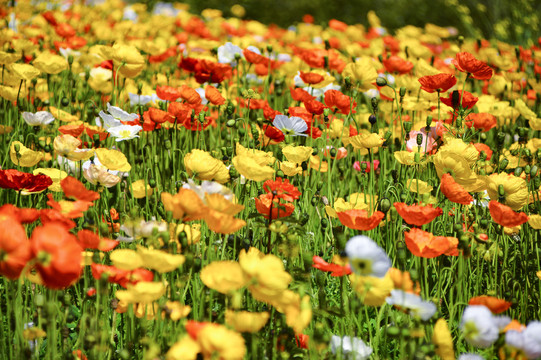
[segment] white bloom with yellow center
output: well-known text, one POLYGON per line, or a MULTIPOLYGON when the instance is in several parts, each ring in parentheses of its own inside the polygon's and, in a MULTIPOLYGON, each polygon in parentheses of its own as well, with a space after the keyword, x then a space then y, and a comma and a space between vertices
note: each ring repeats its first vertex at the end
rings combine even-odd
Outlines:
POLYGON ((121 141, 135 139, 133 138, 139 137, 138 133, 142 130, 142 127, 138 125, 118 125, 120 126, 111 127, 106 130, 114 137, 117 142, 121 141))

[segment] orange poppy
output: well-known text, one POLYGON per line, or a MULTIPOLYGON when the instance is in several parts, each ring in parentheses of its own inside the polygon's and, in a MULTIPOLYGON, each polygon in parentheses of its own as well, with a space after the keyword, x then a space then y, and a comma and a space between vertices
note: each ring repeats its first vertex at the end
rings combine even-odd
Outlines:
POLYGON ((509 309, 512 303, 492 296, 483 295, 471 298, 468 303, 470 305, 483 305, 490 309, 493 314, 498 314, 504 312, 509 309))
POLYGON ((72 229, 76 226, 75 222, 70 219, 66 217, 59 211, 55 209, 41 209, 40 212, 40 220, 43 225, 51 224, 52 223, 61 224, 64 228, 68 229, 72 229))
POLYGON ((410 72, 413 69, 414 65, 412 62, 403 59, 395 55, 393 55, 388 58, 383 60, 382 62, 384 66, 389 73, 393 73, 406 74, 410 72))
POLYGON ((316 100, 309 100, 304 102, 304 104, 308 112, 312 114, 319 115, 323 114, 325 108, 324 104, 316 100))
POLYGON ((479 99, 471 94, 470 92, 466 91, 458 90, 454 90, 449 96, 445 98, 441 98, 441 102, 448 106, 449 106, 456 110, 460 107, 460 100, 462 97, 461 107, 464 109, 471 109, 476 104, 479 99))
POLYGON ((92 202, 100 198, 100 194, 94 191, 86 189, 86 187, 78 180, 72 176, 68 176, 61 181, 60 184, 64 192, 65 198, 72 198, 83 201, 92 202))
POLYGON ((47 204, 59 212, 65 217, 71 219, 83 217, 85 211, 87 211, 90 206, 94 206, 92 202, 79 200, 73 201, 62 200, 59 202, 55 201, 52 194, 47 194, 48 200, 47 204))
POLYGON ((442 192, 447 198, 449 200, 455 203, 466 205, 470 205, 473 200, 473 197, 459 184, 455 181, 451 175, 447 173, 444 173, 441 179, 441 184, 440 188, 442 192))
POLYGON ((61 289, 69 286, 79 279, 81 272, 82 249, 79 245, 75 236, 68 231, 65 227, 58 223, 51 223, 35 228, 30 239, 32 255, 37 261, 36 267, 45 285, 52 289, 61 289))
POLYGON ((405 237, 405 242, 407 247, 413 255, 425 258, 433 258, 444 254, 446 255, 457 256, 458 252, 457 248, 458 244, 458 239, 454 237, 434 236, 432 233, 424 231, 418 228, 413 228, 409 231, 404 233, 405 237))
POLYGON ((472 126, 476 129, 480 129, 484 132, 487 132, 493 128, 497 126, 497 120, 495 116, 491 114, 487 113, 472 113, 465 117, 465 125, 471 128, 472 126))
POLYGON ((489 210, 493 221, 502 226, 512 228, 520 225, 528 221, 528 216, 523 212, 518 213, 508 206, 502 204, 492 199, 489 203, 489 210))
POLYGON ((473 145, 477 150, 480 154, 483 150, 485 152, 486 156, 486 160, 490 160, 492 156, 493 152, 491 148, 487 145, 482 143, 474 143, 473 145))
POLYGON ((316 99, 305 90, 301 88, 296 88, 290 87, 290 92, 292 99, 296 101, 305 102, 311 100, 316 99))
MULTIPOLYGON (((329 90, 325 92, 324 99, 326 106, 330 108, 335 107, 339 110, 339 112, 346 115, 350 113, 351 99, 350 97, 344 94, 337 90, 329 90)), ((352 108, 355 109, 357 105, 354 101, 352 108)))
POLYGON ((337 264, 333 263, 329 263, 324 260, 321 257, 313 255, 313 263, 312 267, 326 272, 331 272, 331 276, 336 277, 344 276, 349 275, 353 272, 348 264, 344 266, 337 264))
POLYGON ((32 223, 38 219, 40 215, 40 210, 32 208, 18 208, 11 204, 6 204, 0 207, 0 221, 5 217, 14 217, 22 224, 32 223))
POLYGON ((183 85, 179 88, 180 92, 180 97, 192 106, 201 104, 202 100, 199 94, 192 88, 186 85, 183 85))
POLYGON ((418 281, 414 283, 411 278, 410 272, 406 271, 402 271, 396 268, 391 268, 387 271, 392 280, 394 285, 394 288, 419 295, 421 290, 420 285, 418 281))
POLYGON ((126 270, 120 269, 114 266, 110 266, 101 264, 92 263, 91 266, 92 276, 97 280, 101 279, 104 274, 107 276, 107 281, 111 283, 115 283, 127 289, 127 284, 134 285, 140 282, 148 282, 153 281, 154 275, 152 271, 141 268, 139 268, 132 270, 126 270))
POLYGON ((72 37, 76 35, 76 32, 74 28, 70 25, 66 23, 60 23, 55 26, 55 32, 60 36, 64 38, 68 38, 72 37))
POLYGON ((106 252, 111 250, 115 248, 119 243, 119 241, 106 238, 102 238, 97 234, 90 230, 83 229, 85 230, 80 230, 77 234, 77 238, 80 246, 84 249, 95 249, 106 252))
POLYGON ((90 125, 85 126, 85 130, 88 136, 93 139, 94 135, 98 134, 99 138, 99 141, 104 141, 109 135, 109 133, 100 128, 96 126, 90 125))
POLYGON ((267 193, 262 195, 255 199, 255 204, 257 211, 261 214, 267 219, 271 218, 275 219, 283 217, 287 217, 293 213, 295 206, 291 203, 283 203, 279 202, 279 198, 275 196, 271 193, 267 193))
POLYGON ((172 102, 176 101, 181 95, 181 92, 179 88, 175 87, 165 86, 166 85, 162 86, 157 86, 156 89, 156 93, 157 95, 160 99, 172 102))
POLYGON ((263 185, 263 189, 268 193, 274 193, 275 198, 280 198, 286 201, 291 202, 299 198, 301 193, 295 186, 290 183, 288 179, 283 180, 282 178, 278 178, 275 180, 269 180, 265 181, 263 185))
POLYGON ((408 224, 412 225, 421 226, 429 223, 439 216, 443 214, 442 209, 438 207, 433 209, 432 205, 423 206, 417 205, 413 205, 409 206, 404 203, 395 202, 394 205, 396 209, 399 214, 408 224))
POLYGON ((358 230, 367 231, 373 229, 378 226, 381 221, 386 215, 380 211, 376 211, 372 216, 368 217, 368 212, 365 210, 352 209, 347 211, 337 212, 337 214, 340 222, 345 226, 351 229, 358 230))
POLYGON ((219 91, 214 87, 208 84, 205 88, 205 96, 208 101, 215 105, 221 105, 225 104, 225 100, 219 91))
POLYGON ((151 120, 155 123, 161 124, 167 121, 171 123, 174 123, 175 119, 175 117, 166 111, 155 108, 150 107, 144 114, 146 116, 148 112, 148 114, 151 120))
POLYGON ((265 57, 250 50, 246 49, 243 49, 243 54, 247 61, 253 64, 261 64, 268 65, 268 59, 265 57))
POLYGON ((82 135, 83 132, 85 128, 84 124, 83 123, 79 125, 64 125, 59 127, 58 130, 63 134, 67 134, 77 138, 82 135))
POLYGON ((471 53, 465 52, 457 53, 455 59, 452 60, 452 63, 459 71, 471 74, 472 77, 479 80, 489 80, 493 74, 493 70, 485 63, 475 58, 471 53))
POLYGON ((309 84, 317 84, 321 82, 325 79, 323 75, 317 73, 311 72, 306 72, 300 71, 300 77, 304 83, 309 84))
POLYGON ((343 32, 347 30, 348 26, 347 24, 341 21, 335 19, 331 19, 329 22, 329 28, 331 28, 338 31, 343 32))
POLYGON ((31 257, 30 248, 30 244, 26 236, 25 229, 13 214, 3 213, 5 214, 0 214, 0 228, 4 229, 0 233, 0 274, 10 279, 17 279, 25 266, 31 257))
POLYGON ((454 75, 445 73, 440 73, 442 74, 430 75, 424 76, 418 79, 418 80, 421 85, 421 89, 426 91, 430 93, 436 92, 444 92, 448 90, 456 84, 457 80, 454 75))

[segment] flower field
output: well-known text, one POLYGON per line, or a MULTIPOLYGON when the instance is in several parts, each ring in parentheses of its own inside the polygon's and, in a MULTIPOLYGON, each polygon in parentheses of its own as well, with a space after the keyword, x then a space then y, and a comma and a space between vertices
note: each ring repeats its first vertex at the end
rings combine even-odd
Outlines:
POLYGON ((244 10, 239 4, 230 8, 234 17, 223 17, 221 11, 208 9, 196 16, 183 4, 158 4, 152 12, 143 4, 127 5, 114 0, 93 6, 74 3, 54 7, 22 1, 0 5, 0 65, 0 359, 141 359, 145 360, 246 359, 541 359, 541 37, 527 47, 461 36, 456 29, 429 24, 387 32, 375 12, 366 13, 369 26, 347 24, 335 19, 319 26, 309 14, 287 29, 242 19, 244 10))

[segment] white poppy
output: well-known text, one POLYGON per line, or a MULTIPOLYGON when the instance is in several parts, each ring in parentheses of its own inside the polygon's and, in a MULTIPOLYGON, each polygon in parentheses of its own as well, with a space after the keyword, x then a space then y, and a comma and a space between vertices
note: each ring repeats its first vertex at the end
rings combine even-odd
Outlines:
POLYGON ((285 115, 276 115, 273 122, 273 126, 281 130, 285 135, 296 136, 306 136, 308 135, 303 133, 309 128, 306 123, 302 118, 298 117, 289 117, 285 115))
POLYGON ((498 325, 494 318, 491 311, 486 307, 482 305, 469 305, 464 311, 461 322, 460 327, 466 341, 470 344, 477 347, 486 348, 490 346, 498 339, 499 333, 498 325))
POLYGON ((242 49, 238 46, 231 43, 232 42, 227 42, 227 43, 219 47, 218 48, 217 52, 218 58, 218 62, 220 63, 224 63, 231 64, 232 66, 236 65, 235 55, 238 54, 242 57, 242 49))
POLYGON ((520 332, 515 330, 510 330, 506 332, 505 341, 507 345, 520 350, 526 355, 528 359, 536 359, 541 358, 541 321, 533 321, 529 323, 527 327, 520 332))
POLYGON ((384 277, 391 266, 391 261, 385 251, 372 240, 368 236, 360 235, 350 238, 346 244, 345 249, 346 255, 348 256, 351 268, 356 274, 367 276, 384 277))
POLYGON ((49 112, 45 111, 39 111, 35 113, 28 112, 24 112, 23 111, 22 116, 25 122, 30 126, 43 126, 47 125, 51 123, 55 120, 54 116, 49 112))
POLYGON ((139 137, 138 133, 142 130, 142 127, 138 125, 118 125, 120 126, 110 127, 107 130, 111 135, 118 142, 126 140, 130 140, 139 137))
POLYGON ((336 355, 340 351, 344 358, 354 360, 364 360, 369 358, 373 351, 371 347, 367 345, 359 338, 355 337, 345 336, 341 337, 336 335, 332 335, 330 343, 331 347, 331 352, 336 355))
POLYGON ((420 318, 425 321, 429 319, 433 316, 437 309, 436 305, 432 302, 428 301, 424 301, 421 297, 417 295, 412 293, 408 293, 401 290, 392 290, 390 295, 386 300, 387 304, 398 306, 404 309, 408 309, 411 314, 420 318))

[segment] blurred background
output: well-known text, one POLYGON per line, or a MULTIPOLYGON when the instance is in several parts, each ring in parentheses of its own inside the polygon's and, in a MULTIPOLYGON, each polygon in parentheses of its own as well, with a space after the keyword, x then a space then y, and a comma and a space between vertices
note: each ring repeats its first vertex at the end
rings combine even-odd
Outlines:
MULTIPOLYGON (((266 24, 273 23, 285 28, 302 21, 303 14, 313 15, 316 24, 325 25, 333 18, 349 24, 368 24, 366 15, 369 10, 374 10, 385 28, 391 31, 407 25, 424 26, 426 22, 446 27, 451 26, 457 28, 461 35, 476 38, 497 39, 515 44, 528 45, 534 44, 541 35, 539 22, 541 11, 541 0, 344 0, 295 0, 291 1, 261 0, 185 0, 190 6, 190 11, 197 14, 206 8, 220 9, 225 17, 233 16, 231 8, 237 3, 245 9, 244 19, 257 20, 266 24)), ((149 1, 151 7, 156 1, 149 1)), ((169 0, 164 2, 175 2, 169 0)))

